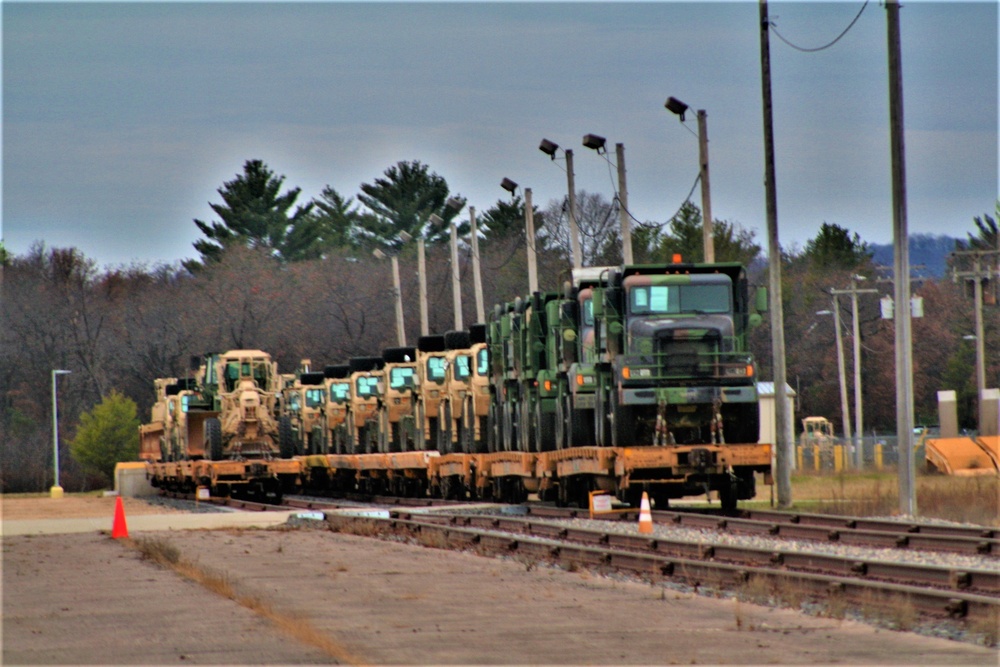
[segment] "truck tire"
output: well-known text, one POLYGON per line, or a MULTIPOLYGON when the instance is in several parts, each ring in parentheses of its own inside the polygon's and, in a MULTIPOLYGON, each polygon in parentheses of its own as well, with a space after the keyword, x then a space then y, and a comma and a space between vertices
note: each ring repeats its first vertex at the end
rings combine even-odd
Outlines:
POLYGON ((221 460, 223 456, 222 434, 220 421, 216 418, 207 418, 204 423, 205 433, 205 455, 209 460, 216 461, 221 460))
POLYGON ((612 446, 617 448, 635 446, 635 422, 632 407, 620 404, 617 391, 611 390, 610 395, 610 426, 612 446))
POLYGON ((286 416, 282 416, 279 421, 279 451, 281 458, 288 459, 296 456, 296 449, 290 417, 286 416))

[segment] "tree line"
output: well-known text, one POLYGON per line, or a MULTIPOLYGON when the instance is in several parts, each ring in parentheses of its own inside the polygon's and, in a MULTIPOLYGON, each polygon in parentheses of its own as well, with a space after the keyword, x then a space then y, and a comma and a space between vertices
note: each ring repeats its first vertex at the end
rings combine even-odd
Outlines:
MULTIPOLYGON (((286 372, 308 357, 316 369, 396 345, 390 264, 371 255, 375 248, 399 256, 407 340, 412 345, 419 334, 416 244, 404 242, 408 235, 426 240, 429 330, 440 333, 452 328, 449 231, 466 202, 421 162, 399 162, 370 184, 363 184, 355 202, 327 186, 317 201, 298 203, 300 193, 258 160, 248 160, 241 173, 218 189, 221 202, 210 204, 218 220, 193 222, 204 236, 195 243, 200 259, 163 265, 101 268, 74 248, 50 248, 39 242, 23 255, 0 254, 0 491, 42 491, 52 484, 51 370, 72 370, 59 380, 59 432, 62 440, 62 485, 72 492, 107 484, 107 455, 81 445, 100 441, 99 416, 110 413, 126 420, 131 401, 140 421, 148 421, 156 377, 187 377, 190 356, 242 347, 267 350, 286 372)), ((823 222, 804 249, 781 254, 789 383, 797 391, 797 416, 823 415, 840 425, 840 404, 833 318, 816 314, 833 307, 829 290, 845 288, 853 275, 865 275, 874 286, 881 277, 866 243, 843 226, 823 222)), ((948 278, 915 283, 926 313, 913 326, 915 401, 918 423, 936 423, 936 391, 958 390, 962 426, 974 427, 975 364, 972 305, 964 285, 948 278)), ((523 199, 513 196, 478 214, 485 308, 527 293, 523 199)), ((895 384, 892 322, 882 321, 876 296, 860 297, 859 314, 866 430, 895 430, 895 384)), ((676 253, 693 262, 702 258, 701 210, 688 201, 670 221, 635 223, 632 240, 636 262, 662 262, 676 253)), ((596 193, 577 192, 577 213, 585 266, 621 262, 617 204, 596 193)), ((554 200, 535 212, 539 280, 542 290, 559 290, 571 267, 566 201, 554 200)), ((716 259, 747 264, 754 284, 767 285, 767 266, 754 233, 735 221, 714 220, 716 259)), ((988 215, 975 217, 963 249, 997 249, 997 219, 988 215)), ((1000 374, 1000 332, 993 298, 986 321, 987 378, 1000 374)), ((464 323, 475 321, 470 249, 464 240, 459 255, 464 323)), ((763 379, 771 377, 770 332, 766 323, 752 332, 751 344, 763 379)), ((846 353, 850 355, 850 303, 840 299, 846 353)), ((466 237, 469 224, 463 219, 459 232, 466 237)))

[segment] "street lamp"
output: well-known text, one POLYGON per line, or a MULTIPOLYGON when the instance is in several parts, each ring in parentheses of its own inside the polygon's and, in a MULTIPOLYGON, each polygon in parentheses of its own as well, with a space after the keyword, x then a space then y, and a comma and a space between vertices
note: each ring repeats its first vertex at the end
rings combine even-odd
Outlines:
MULTIPOLYGON (((704 257, 705 263, 711 263, 715 261, 712 213, 711 208, 707 128, 707 114, 703 108, 697 111, 702 202, 704 257)), ((680 121, 684 122, 688 105, 674 97, 669 97, 664 106, 669 111, 679 116, 680 121)))
MULTIPOLYGON (((524 193, 526 246, 529 289, 531 294, 538 291, 537 265, 532 200, 532 192, 531 188, 525 188, 524 193)), ((518 187, 517 183, 508 178, 504 177, 500 184, 503 189, 514 195, 518 187)))
MULTIPOLYGON (((452 281, 454 330, 463 330, 461 293, 457 246, 457 228, 454 222, 449 224, 450 232, 451 283, 452 281)), ((432 213, 429 217, 429 221, 436 226, 440 226, 444 224, 444 220, 436 214, 432 213)), ((453 201, 458 201, 450 199, 449 204, 453 201)))
POLYGON ((60 485, 59 481, 59 448, 58 425, 58 413, 57 376, 62 375, 71 374, 70 370, 62 370, 52 369, 52 402, 53 424, 53 445, 54 467, 54 484, 50 490, 50 497, 56 499, 63 497, 63 489, 60 485))
MULTIPOLYGON (((575 185, 575 177, 573 165, 573 151, 569 149, 563 149, 566 162, 569 204, 569 221, 573 267, 579 269, 582 265, 582 258, 576 212, 575 185)), ((556 152, 560 147, 555 143, 543 138, 538 148, 554 161, 556 158, 556 152)))
MULTIPOLYGON (((616 143, 616 157, 619 187, 618 197, 620 213, 620 221, 622 241, 623 261, 625 265, 633 264, 632 244, 628 208, 628 198, 624 151, 623 143, 616 143)), ((606 155, 606 139, 600 135, 588 134, 583 137, 583 145, 594 150, 600 155, 606 155)))

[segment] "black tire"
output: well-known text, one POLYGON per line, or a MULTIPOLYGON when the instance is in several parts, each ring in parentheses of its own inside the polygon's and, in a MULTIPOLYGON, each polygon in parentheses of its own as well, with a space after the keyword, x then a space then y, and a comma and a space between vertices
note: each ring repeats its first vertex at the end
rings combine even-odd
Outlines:
POLYGON ((541 398, 537 398, 535 403, 534 428, 534 437, 536 450, 540 452, 551 451, 556 450, 556 415, 553 413, 547 413, 543 411, 541 398))
POLYGON ((612 447, 632 447, 635 443, 635 422, 632 407, 619 404, 618 392, 613 389, 610 393, 610 427, 612 447))
POLYGON ((556 400, 556 411, 554 421, 554 448, 558 450, 566 447, 568 427, 568 413, 566 412, 565 397, 561 393, 556 400))
POLYGON ((726 512, 732 512, 737 509, 738 491, 738 483, 736 479, 723 481, 719 491, 719 497, 722 510, 726 512))
POLYGON ((611 440, 608 425, 608 397, 606 392, 602 389, 598 389, 595 397, 596 403, 594 411, 594 444, 601 447, 610 446, 611 440))
POLYGON ((473 453, 475 449, 475 440, 476 418, 473 410, 471 397, 463 401, 462 414, 459 422, 458 441, 458 451, 465 453, 473 453))
POLYGON ((414 412, 415 416, 414 433, 414 447, 416 451, 421 451, 426 450, 425 423, 424 405, 422 401, 417 401, 414 412))
POLYGON ((509 401, 505 401, 501 404, 502 414, 502 427, 501 431, 502 437, 502 442, 501 451, 515 451, 516 448, 515 443, 516 442, 515 435, 516 423, 514 414, 515 410, 513 405, 509 401))
POLYGON ((204 423, 205 429, 205 455, 209 460, 216 461, 223 459, 223 450, 221 424, 217 418, 207 418, 204 423))
POLYGON ((297 455, 294 436, 290 418, 286 416, 282 416, 279 420, 279 451, 281 458, 288 459, 297 455))
POLYGON ((537 443, 535 443, 533 421, 533 412, 529 397, 523 394, 518 407, 518 426, 517 428, 518 440, 517 450, 524 452, 532 452, 537 451, 537 443))
POLYGON ((437 448, 441 454, 453 453, 453 438, 452 429, 454 424, 452 420, 452 414, 450 401, 442 401, 438 419, 437 448))

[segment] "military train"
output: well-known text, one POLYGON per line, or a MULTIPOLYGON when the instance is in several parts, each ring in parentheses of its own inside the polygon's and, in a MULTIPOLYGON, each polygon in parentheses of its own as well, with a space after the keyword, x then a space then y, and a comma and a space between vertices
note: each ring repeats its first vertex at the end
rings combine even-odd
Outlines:
POLYGON ((213 493, 362 492, 522 501, 531 493, 561 504, 584 503, 592 490, 604 490, 634 504, 644 490, 661 507, 674 498, 716 492, 724 508, 755 495, 757 479, 771 483, 771 445, 758 442, 760 421, 756 366, 746 338, 768 307, 763 288, 752 289, 741 264, 687 264, 676 259, 673 263, 577 269, 561 292, 537 292, 495 305, 484 324, 419 339, 416 346, 388 348, 380 356, 358 357, 314 372, 306 359, 295 373, 281 375, 268 354, 258 350, 235 350, 196 359, 189 379, 158 378, 151 423, 140 426, 141 452, 154 485, 166 488, 210 487, 213 493))

